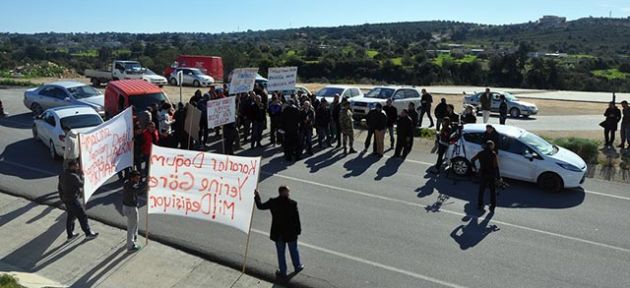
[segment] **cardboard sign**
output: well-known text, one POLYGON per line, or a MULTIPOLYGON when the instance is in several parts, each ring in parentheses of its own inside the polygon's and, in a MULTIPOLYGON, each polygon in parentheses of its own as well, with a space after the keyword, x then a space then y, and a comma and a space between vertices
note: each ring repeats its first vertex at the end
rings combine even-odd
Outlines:
POLYGON ((222 99, 211 100, 207 102, 207 115, 208 127, 212 128, 231 123, 235 122, 236 116, 236 106, 235 101, 236 97, 227 97, 222 99))
POLYGON ((258 70, 258 68, 238 68, 233 71, 229 88, 229 93, 231 94, 246 93, 253 90, 258 70))
POLYGON ((199 136, 199 125, 201 122, 202 112, 194 106, 187 102, 186 107, 186 115, 184 129, 188 135, 197 141, 200 141, 199 136))
POLYGON ((133 122, 132 107, 125 110, 108 121, 88 132, 79 134, 80 150, 80 159, 81 165, 84 175, 84 199, 86 203, 96 190, 111 177, 120 171, 133 165, 133 122))
POLYGON ((294 90, 296 85, 297 77, 297 67, 275 67, 273 68, 269 68, 268 72, 268 76, 267 91, 277 91, 294 90))
POLYGON ((260 168, 260 157, 242 157, 160 147, 153 145, 150 161, 148 204, 148 213, 175 215, 215 222, 234 227, 246 233, 249 231, 254 202, 254 192, 257 186, 260 168))

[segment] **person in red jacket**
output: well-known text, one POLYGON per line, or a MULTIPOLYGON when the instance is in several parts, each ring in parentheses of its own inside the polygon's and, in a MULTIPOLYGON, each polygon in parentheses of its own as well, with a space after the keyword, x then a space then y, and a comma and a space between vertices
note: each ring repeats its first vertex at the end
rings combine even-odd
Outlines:
POLYGON ((147 126, 143 133, 143 141, 141 149, 141 155, 142 157, 141 162, 145 163, 144 167, 144 171, 141 172, 146 176, 148 172, 148 169, 150 161, 151 149, 153 143, 157 145, 159 138, 159 134, 156 128, 155 123, 149 122, 147 126))

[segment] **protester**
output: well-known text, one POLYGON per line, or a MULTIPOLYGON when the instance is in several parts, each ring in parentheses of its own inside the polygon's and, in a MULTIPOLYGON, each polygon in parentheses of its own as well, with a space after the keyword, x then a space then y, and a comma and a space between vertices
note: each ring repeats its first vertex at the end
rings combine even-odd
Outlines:
POLYGON ((487 187, 490 191, 491 202, 490 211, 494 212, 496 205, 496 182, 500 175, 498 161, 498 157, 495 152, 495 144, 492 140, 485 141, 484 149, 473 157, 471 160, 473 167, 478 159, 480 163, 480 168, 479 172, 480 180, 478 196, 478 210, 483 210, 484 194, 487 187))
POLYGON ((381 157, 384 155, 384 138, 385 132, 387 128, 388 117, 386 113, 382 109, 381 103, 377 103, 375 109, 377 113, 374 114, 373 126, 374 134, 374 147, 375 151, 374 152, 376 156, 381 157))
POLYGON ((505 95, 500 95, 499 115, 500 125, 505 125, 508 113, 508 107, 505 95))
POLYGON ((461 116, 462 123, 465 124, 472 124, 476 123, 476 117, 473 106, 469 105, 466 105, 465 109, 461 116))
POLYGON ((294 157, 296 158, 298 157, 297 153, 299 128, 300 112, 295 104, 294 100, 290 100, 287 107, 283 110, 282 115, 283 122, 282 120, 284 135, 284 140, 283 145, 285 157, 286 161, 292 161, 294 157))
POLYGON ((142 152, 142 149, 144 145, 144 137, 143 133, 144 131, 141 127, 139 123, 134 127, 134 159, 133 157, 134 163, 134 169, 139 170, 137 171, 142 171, 142 166, 145 161, 146 161, 142 152))
POLYGON ((189 103, 197 108, 198 102, 202 100, 202 94, 201 90, 197 89, 192 97, 190 98, 189 103))
POLYGON ((332 122, 331 120, 332 128, 332 134, 335 135, 335 139, 337 142, 336 148, 340 148, 341 146, 341 140, 340 117, 340 113, 341 109, 340 98, 339 94, 335 94, 333 101, 331 105, 331 110, 332 122))
POLYGON ((172 115, 173 114, 172 105, 169 103, 165 103, 162 107, 162 109, 159 114, 159 121, 160 145, 166 147, 173 147, 174 140, 172 136, 173 136, 173 125, 175 122, 172 115))
POLYGON ((486 130, 482 137, 482 143, 486 143, 488 141, 492 141, 493 143, 493 147, 495 154, 499 155, 499 147, 501 146, 500 137, 499 133, 496 130, 492 125, 488 124, 487 126, 486 124, 486 130))
POLYGON ((298 237, 301 233, 301 224, 297 204, 298 203, 290 198, 290 191, 289 187, 283 185, 278 188, 279 197, 269 199, 264 203, 261 202, 259 192, 255 190, 255 199, 256 207, 261 210, 270 210, 272 215, 272 221, 270 235, 270 239, 275 242, 276 246, 279 268, 276 272, 277 277, 286 277, 287 273, 286 256, 286 247, 288 246, 295 273, 302 271, 304 267, 300 260, 297 241, 298 237))
POLYGON ((629 106, 627 101, 625 100, 621 102, 622 108, 622 112, 623 116, 621 122, 621 127, 620 131, 621 143, 618 147, 622 149, 625 149, 625 143, 628 143, 628 149, 630 149, 630 106, 629 106))
POLYGON ((435 106, 434 114, 436 118, 436 130, 440 131, 443 118, 447 116, 446 114, 447 112, 447 105, 446 100, 445 98, 441 98, 439 104, 435 106))
POLYGON ((485 93, 481 94, 479 101, 480 101, 481 109, 483 117, 483 124, 488 123, 489 118, 491 109, 492 97, 492 93, 491 93, 489 88, 486 88, 485 93))
POLYGON ((207 108, 207 104, 210 99, 208 94, 204 94, 197 102, 197 109, 201 110, 201 115, 199 125, 198 139, 202 148, 209 142, 208 135, 209 131, 208 122, 207 108))
POLYGON ((440 170, 444 161, 444 156, 446 153, 450 144, 451 135, 452 131, 451 123, 451 119, 445 116, 442 120, 443 126, 438 135, 438 141, 437 158, 435 166, 434 164, 433 172, 436 174, 440 173, 440 170))
POLYGON ((318 143, 320 148, 331 147, 331 142, 330 123, 332 118, 328 104, 324 98, 320 103, 318 108, 315 113, 316 121, 316 127, 318 139, 318 143), (326 142, 323 141, 326 139, 326 142))
POLYGON ((444 117, 448 117, 450 119, 450 123, 451 127, 452 130, 456 128, 460 121, 460 116, 455 112, 454 107, 452 104, 448 104, 447 107, 446 112, 446 116, 444 117))
POLYGON ((396 145, 394 157, 399 157, 406 158, 410 151, 411 146, 411 142, 413 142, 413 130, 414 128, 413 121, 408 114, 407 109, 403 109, 397 121, 397 130, 396 128, 397 136, 396 145))
POLYGON ((157 131, 156 127, 154 123, 149 123, 148 127, 144 130, 143 135, 142 153, 144 162, 145 162, 145 167, 143 173, 145 177, 148 175, 148 169, 150 161, 151 150, 152 144, 157 144, 159 140, 159 135, 157 131))
POLYGON ((173 117, 175 124, 173 127, 173 138, 172 147, 177 148, 187 149, 188 143, 189 138, 187 133, 185 130, 185 126, 186 110, 184 104, 180 102, 177 106, 177 110, 175 112, 173 117))
MULTIPOLYGON (((377 114, 383 113, 382 111, 382 107, 379 103, 375 108, 369 110, 366 116, 367 135, 365 141, 365 146, 363 152, 367 151, 370 145, 372 137, 374 134, 374 128, 376 124, 375 121, 378 116, 377 114)), ((375 139, 373 146, 373 153, 376 153, 376 141, 375 139)))
POLYGON ((315 112, 312 106, 310 101, 306 100, 303 103, 300 116, 301 120, 300 125, 300 135, 299 150, 298 152, 300 156, 304 149, 308 155, 313 155, 312 147, 313 127, 315 119, 315 112))
POLYGON ((398 115, 397 109, 392 105, 393 101, 391 98, 386 100, 386 104, 383 108, 387 116, 387 130, 389 134, 390 138, 390 147, 393 148, 394 146, 394 124, 396 123, 398 115))
MULTIPOLYGON (((153 123, 154 123, 156 128, 159 127, 159 118, 160 106, 156 103, 154 103, 149 106, 151 109, 150 108, 151 116, 150 118, 153 123)), ((148 125, 147 126, 148 128, 148 125)))
POLYGON ((147 192, 148 188, 147 184, 141 182, 141 174, 136 170, 131 170, 129 178, 124 184, 123 187, 122 207, 123 215, 127 217, 127 250, 131 252, 139 250, 141 248, 136 243, 138 232, 138 196, 147 192))
POLYGON ((611 149, 613 145, 615 138, 615 134, 618 127, 618 123, 621 119, 621 112, 619 108, 617 108, 614 102, 610 102, 608 107, 603 115, 606 117, 605 121, 600 124, 604 127, 605 144, 605 148, 611 149))
POLYGON ((433 127, 434 125, 433 119, 431 115, 431 108, 433 101, 432 95, 427 92, 425 88, 420 91, 422 92, 420 110, 421 111, 419 117, 419 127, 422 127, 422 123, 425 112, 430 121, 430 125, 429 128, 433 127))
POLYGON ((67 214, 66 225, 67 239, 71 240, 77 237, 80 234, 74 233, 75 219, 79 221, 81 228, 86 235, 86 239, 92 239, 97 237, 99 233, 92 231, 89 225, 87 216, 80 200, 80 198, 83 194, 84 181, 79 166, 79 162, 76 160, 70 160, 68 166, 59 176, 58 190, 59 190, 60 197, 66 208, 67 214))
POLYGON ((78 135, 73 132, 70 128, 64 127, 63 129, 65 133, 64 144, 64 157, 63 168, 67 168, 70 161, 79 159, 79 152, 80 150, 78 144, 78 135))
POLYGON ((269 103, 268 112, 270 116, 271 125, 270 130, 270 143, 275 146, 276 144, 276 139, 278 139, 278 143, 282 141, 279 138, 280 134, 278 131, 281 125, 282 102, 280 101, 279 97, 284 97, 280 94, 276 96, 275 92, 272 96, 271 102, 269 103))
POLYGON ((261 96, 257 95, 254 98, 254 102, 251 108, 251 116, 252 129, 251 144, 251 148, 258 148, 262 147, 261 143, 263 130, 264 125, 266 116, 265 113, 265 107, 262 101, 261 96))
POLYGON ((152 108, 149 106, 143 111, 138 112, 136 118, 137 116, 137 121, 138 121, 141 128, 144 129, 147 127, 148 123, 152 122, 152 108))
POLYGON ((340 126, 343 136, 343 148, 344 154, 351 153, 356 153, 353 147, 354 138, 353 131, 352 113, 349 102, 345 101, 342 104, 342 108, 340 116, 340 126), (350 148, 348 152, 347 148, 347 143, 350 148))

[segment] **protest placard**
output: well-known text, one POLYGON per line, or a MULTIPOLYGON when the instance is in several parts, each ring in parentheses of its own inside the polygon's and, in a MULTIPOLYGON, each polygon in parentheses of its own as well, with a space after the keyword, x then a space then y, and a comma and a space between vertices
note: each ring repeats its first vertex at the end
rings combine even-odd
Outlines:
POLYGON ((201 122, 202 112, 194 106, 187 102, 186 107, 186 115, 184 128, 186 133, 195 140, 199 142, 199 126, 201 122))
POLYGON ((258 72, 258 68, 237 68, 232 73, 231 81, 229 87, 229 93, 231 94, 246 93, 253 90, 256 77, 258 72))
POLYGON ((213 128, 230 123, 235 122, 236 112, 236 106, 235 101, 236 97, 227 97, 214 100, 207 101, 207 118, 209 128, 213 128))
POLYGON ((150 161, 150 169, 148 181, 149 189, 147 206, 149 214, 163 214, 183 216, 227 225, 248 233, 250 225, 254 202, 254 192, 257 186, 260 168, 260 157, 243 157, 161 147, 153 145, 150 161))
POLYGON ((274 67, 268 69, 268 76, 267 91, 277 91, 294 90, 296 85, 297 77, 297 67, 274 67))
POLYGON ((131 108, 128 108, 111 119, 88 132, 79 134, 80 159, 81 165, 84 175, 84 201, 87 202, 96 190, 111 177, 120 171, 133 165, 133 117, 131 108))

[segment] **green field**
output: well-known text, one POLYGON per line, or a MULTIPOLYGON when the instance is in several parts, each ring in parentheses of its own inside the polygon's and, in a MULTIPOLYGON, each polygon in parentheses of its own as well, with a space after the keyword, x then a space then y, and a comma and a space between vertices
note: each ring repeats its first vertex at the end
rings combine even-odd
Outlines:
POLYGON ((433 63, 437 65, 442 66, 445 61, 449 61, 454 62, 458 64, 467 63, 471 63, 477 60, 477 57, 473 55, 464 55, 464 57, 460 59, 455 59, 452 55, 448 54, 440 54, 435 58, 433 59, 433 63))
POLYGON ((622 72, 617 69, 608 69, 604 70, 594 70, 590 72, 595 76, 605 78, 609 80, 618 79, 625 79, 629 77, 630 77, 630 73, 626 73, 622 72))
POLYGON ((375 56, 379 54, 379 52, 375 50, 367 50, 367 56, 370 58, 374 58, 375 56))
POLYGON ((402 57, 397 57, 389 59, 391 60, 392 64, 399 66, 403 65, 402 64, 402 57))
POLYGON ((76 53, 71 53, 70 55, 74 57, 97 57, 98 55, 98 51, 94 49, 90 49, 92 50, 87 50, 76 53))

